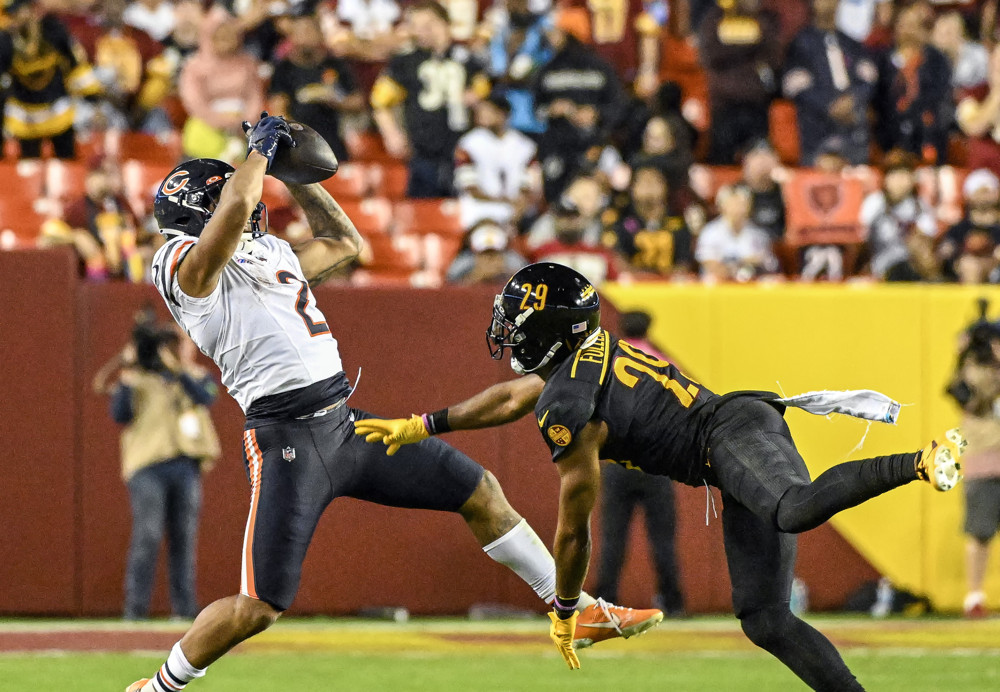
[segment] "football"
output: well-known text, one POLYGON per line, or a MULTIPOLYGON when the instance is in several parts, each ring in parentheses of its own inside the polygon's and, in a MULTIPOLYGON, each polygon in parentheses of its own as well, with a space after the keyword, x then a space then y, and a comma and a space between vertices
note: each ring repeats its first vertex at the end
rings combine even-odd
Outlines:
POLYGON ((295 147, 281 145, 268 171, 269 175, 287 183, 306 184, 319 182, 328 179, 338 171, 339 163, 332 149, 322 136, 309 126, 299 122, 289 121, 291 134, 296 143, 295 147))

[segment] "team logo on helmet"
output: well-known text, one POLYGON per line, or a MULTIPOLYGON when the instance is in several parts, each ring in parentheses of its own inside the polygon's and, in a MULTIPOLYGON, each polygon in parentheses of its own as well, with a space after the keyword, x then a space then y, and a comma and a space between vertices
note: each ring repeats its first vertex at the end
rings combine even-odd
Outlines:
POLYGON ((548 428, 547 433, 550 439, 557 445, 561 447, 566 447, 572 440, 572 435, 569 429, 561 425, 553 425, 548 428))
POLYGON ((189 172, 186 170, 177 171, 166 180, 164 182, 161 189, 162 194, 167 195, 173 195, 185 188, 191 179, 185 176, 189 176, 189 172))

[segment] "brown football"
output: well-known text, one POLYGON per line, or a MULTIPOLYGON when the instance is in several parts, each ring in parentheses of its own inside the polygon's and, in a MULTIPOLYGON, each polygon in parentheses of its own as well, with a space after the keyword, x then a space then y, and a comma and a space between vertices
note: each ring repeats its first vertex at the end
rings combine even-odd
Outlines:
POLYGON ((332 149, 322 136, 309 126, 295 121, 289 121, 291 134, 296 143, 295 148, 281 144, 268 172, 272 176, 286 183, 306 184, 319 182, 328 179, 338 171, 339 163, 332 149))

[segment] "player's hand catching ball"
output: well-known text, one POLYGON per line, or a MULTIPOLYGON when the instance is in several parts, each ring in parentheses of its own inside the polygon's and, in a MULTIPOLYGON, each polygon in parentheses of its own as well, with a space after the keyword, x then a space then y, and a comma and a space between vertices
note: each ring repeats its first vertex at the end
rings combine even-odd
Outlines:
POLYGON ((414 415, 407 419, 365 419, 355 421, 355 434, 366 436, 366 442, 382 442, 388 447, 386 453, 389 457, 394 455, 402 445, 416 443, 428 438, 430 434, 425 424, 422 416, 414 415))
POLYGON ((289 126, 282 116, 269 116, 266 111, 261 113, 261 118, 256 124, 252 125, 247 121, 243 122, 242 127, 248 138, 248 156, 252 151, 256 151, 267 158, 269 170, 281 145, 295 147, 296 143, 291 134, 289 126))
POLYGON ((573 646, 573 642, 578 613, 574 611, 570 617, 564 619, 560 618, 559 614, 553 611, 548 613, 551 622, 550 627, 550 638, 556 646, 570 670, 580 669, 581 665, 573 646))

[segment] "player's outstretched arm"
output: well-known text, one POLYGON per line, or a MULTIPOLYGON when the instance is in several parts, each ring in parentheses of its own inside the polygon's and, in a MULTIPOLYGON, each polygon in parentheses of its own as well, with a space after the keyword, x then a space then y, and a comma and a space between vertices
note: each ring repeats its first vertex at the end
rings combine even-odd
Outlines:
POLYGON ((269 163, 268 157, 252 150, 246 161, 239 165, 222 190, 217 207, 200 235, 199 242, 190 250, 177 271, 177 280, 184 293, 193 297, 202 297, 210 295, 217 285, 224 268, 235 252, 250 217, 261 197, 263 190, 263 179, 269 163))
POLYGON ((318 183, 302 185, 288 183, 286 187, 303 210, 314 238, 298 244, 293 248, 298 258, 304 275, 312 287, 318 285, 331 276, 334 271, 356 258, 361 250, 363 239, 350 219, 333 197, 318 183))
POLYGON ((544 381, 536 375, 528 375, 517 379, 495 385, 456 405, 433 413, 420 416, 415 415, 408 419, 364 419, 355 422, 355 432, 359 435, 365 435, 368 442, 382 442, 388 446, 387 455, 393 455, 401 445, 418 442, 432 435, 457 430, 465 430, 499 426, 519 419, 531 411, 535 406, 544 386, 544 381))
POLYGON ((553 611, 550 615, 550 637, 571 669, 580 668, 580 663, 572 647, 577 613, 576 607, 580 597, 588 569, 591 550, 590 520, 600 488, 599 450, 607 435, 607 425, 601 421, 592 421, 586 425, 567 450, 558 458, 557 467, 560 477, 560 487, 558 521, 553 547, 553 555, 556 566, 556 597, 553 611))

